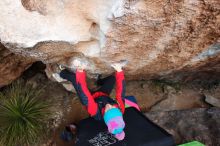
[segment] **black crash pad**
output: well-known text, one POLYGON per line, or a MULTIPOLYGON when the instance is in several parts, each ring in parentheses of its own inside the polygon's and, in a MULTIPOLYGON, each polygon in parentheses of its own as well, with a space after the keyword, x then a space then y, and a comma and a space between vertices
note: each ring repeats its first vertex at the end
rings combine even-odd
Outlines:
POLYGON ((131 108, 127 108, 124 115, 124 119, 126 126, 124 130, 126 135, 124 140, 120 141, 119 141, 113 136, 109 133, 108 132, 107 127, 104 122, 105 121, 98 121, 92 118, 88 118, 81 121, 80 122, 78 126, 78 131, 76 143, 76 146, 175 146, 174 142, 173 137, 164 130, 152 122, 148 119, 140 112, 134 108, 130 107, 131 108))

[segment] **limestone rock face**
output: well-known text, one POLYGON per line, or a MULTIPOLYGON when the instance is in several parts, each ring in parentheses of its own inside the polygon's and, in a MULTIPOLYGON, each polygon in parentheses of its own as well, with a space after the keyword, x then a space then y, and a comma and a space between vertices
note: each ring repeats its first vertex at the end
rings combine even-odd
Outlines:
POLYGON ((220 62, 220 0, 180 0, 174 1, 134 0, 130 1, 126 0, 110 0, 106 1, 100 0, 61 0, 5 0, 0 2, 0 40, 10 51, 28 58, 43 61, 50 68, 56 63, 65 62, 70 57, 83 57, 90 61, 92 67, 87 71, 90 73, 109 73, 113 71, 109 65, 109 62, 124 59, 129 60, 129 65, 125 68, 128 79, 146 79, 158 77, 167 77, 174 74, 177 80, 181 80, 184 75, 180 73, 192 74, 201 71, 211 71, 219 73, 219 67, 215 66, 220 62))
POLYGON ((34 61, 29 58, 26 58, 19 55, 14 55, 16 54, 12 53, 8 50, 1 44, 0 45, 0 87, 1 87, 10 83, 21 75, 23 71, 29 67, 33 62, 34 61))

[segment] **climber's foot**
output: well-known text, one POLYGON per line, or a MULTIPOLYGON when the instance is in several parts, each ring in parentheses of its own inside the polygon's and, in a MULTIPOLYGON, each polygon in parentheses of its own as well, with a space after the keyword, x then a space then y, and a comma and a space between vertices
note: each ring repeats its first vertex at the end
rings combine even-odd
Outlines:
POLYGON ((65 69, 66 67, 60 64, 59 66, 58 64, 58 67, 60 70, 61 71, 65 69))
POLYGON ((61 76, 57 73, 53 73, 52 75, 54 79, 58 82, 63 82, 68 81, 64 79, 60 77, 61 76))

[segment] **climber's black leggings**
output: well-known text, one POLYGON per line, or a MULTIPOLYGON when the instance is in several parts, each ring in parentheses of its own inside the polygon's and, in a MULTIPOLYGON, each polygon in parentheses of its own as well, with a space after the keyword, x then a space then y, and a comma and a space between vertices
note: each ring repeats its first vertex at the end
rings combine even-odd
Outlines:
MULTIPOLYGON (((112 90, 113 90, 115 83, 115 76, 113 75, 111 75, 105 78, 101 79, 100 78, 97 82, 97 85, 101 86, 100 87, 99 89, 95 91, 91 91, 91 93, 100 92, 107 93, 105 94, 110 95, 112 90)), ((77 89, 76 76, 77 75, 73 72, 71 72, 66 69, 64 71, 63 69, 60 73, 60 76, 65 79, 69 81, 73 84, 74 88, 77 89)))
POLYGON ((113 75, 111 75, 105 78, 101 79, 100 78, 97 82, 97 85, 101 86, 98 90, 94 91, 92 91, 92 93, 97 92, 102 92, 108 94, 106 95, 110 95, 112 90, 113 90, 115 83, 115 76, 113 75))

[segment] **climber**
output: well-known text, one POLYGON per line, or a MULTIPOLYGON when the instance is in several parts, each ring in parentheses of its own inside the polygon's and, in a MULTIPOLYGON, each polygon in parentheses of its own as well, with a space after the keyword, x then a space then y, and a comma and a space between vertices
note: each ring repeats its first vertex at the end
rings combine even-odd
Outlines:
POLYGON ((72 69, 75 69, 75 73, 66 69, 62 66, 60 66, 61 71, 59 74, 60 77, 69 81, 72 83, 77 93, 82 104, 84 105, 91 117, 95 118, 97 120, 104 120, 104 121, 108 128, 108 131, 114 135, 118 140, 123 140, 125 136, 124 130, 125 124, 123 118, 123 114, 125 111, 125 104, 129 106, 133 106, 139 110, 136 100, 133 96, 125 97, 125 86, 124 73, 122 67, 126 65, 127 61, 123 60, 110 65, 116 70, 115 76, 113 75, 107 77, 102 79, 99 78, 97 81, 97 85, 100 85, 100 88, 98 90, 91 92, 88 90, 86 82, 86 75, 85 71, 86 67, 86 63, 81 59, 76 59, 72 61, 71 66, 72 69), (109 97, 111 92, 114 87, 116 81, 116 100, 109 97))

